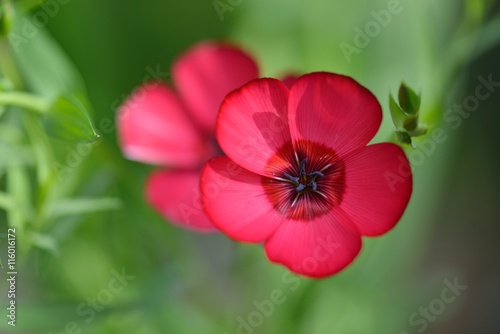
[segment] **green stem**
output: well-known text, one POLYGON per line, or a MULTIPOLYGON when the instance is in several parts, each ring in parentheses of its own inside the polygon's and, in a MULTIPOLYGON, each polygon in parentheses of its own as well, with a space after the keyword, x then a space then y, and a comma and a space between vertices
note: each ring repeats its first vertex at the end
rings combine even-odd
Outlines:
POLYGON ((46 113, 50 106, 50 103, 46 100, 35 95, 28 93, 16 91, 12 91, 8 92, 0 93, 0 105, 11 106, 16 106, 21 107, 41 114, 46 113))

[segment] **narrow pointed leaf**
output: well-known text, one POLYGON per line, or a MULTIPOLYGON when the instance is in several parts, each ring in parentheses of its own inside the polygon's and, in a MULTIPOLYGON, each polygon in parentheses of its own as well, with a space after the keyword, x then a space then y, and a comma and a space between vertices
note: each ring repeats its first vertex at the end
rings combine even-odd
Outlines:
POLYGON ((406 116, 402 109, 399 106, 394 99, 392 95, 393 94, 390 94, 389 99, 389 106, 392 119, 394 124, 397 129, 403 129, 404 119, 405 121, 406 116))
POLYGON ((420 104, 420 97, 410 88, 404 83, 402 83, 399 89, 398 97, 399 103, 402 109, 405 113, 414 115, 419 112, 420 104))
POLYGON ((401 143, 406 144, 412 145, 412 140, 410 136, 407 132, 401 131, 397 131, 395 132, 397 140, 401 143))
POLYGON ((403 125, 404 129, 408 131, 409 132, 414 131, 418 126, 418 116, 412 115, 408 115, 404 121, 403 125))
POLYGON ((420 125, 418 128, 412 131, 409 131, 408 134, 412 137, 417 137, 423 135, 427 133, 427 127, 420 125))
POLYGON ((62 140, 73 142, 92 142, 100 138, 92 124, 86 107, 82 102, 72 95, 63 95, 55 99, 48 112, 42 115, 42 124, 44 129, 49 136, 62 140))

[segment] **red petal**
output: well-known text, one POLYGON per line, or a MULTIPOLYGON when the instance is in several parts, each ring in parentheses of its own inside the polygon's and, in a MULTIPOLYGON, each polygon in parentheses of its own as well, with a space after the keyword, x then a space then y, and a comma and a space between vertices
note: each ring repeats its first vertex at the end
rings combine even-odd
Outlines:
POLYGON ((328 145, 341 156, 348 152, 366 145, 376 133, 381 123, 382 115, 381 107, 373 94, 350 77, 324 72, 318 72, 305 75, 299 78, 293 85, 290 92, 289 109, 290 113, 289 118, 291 132, 294 139, 303 138, 328 145))
POLYGON ((200 171, 156 171, 149 176, 146 188, 146 196, 150 204, 169 221, 182 227, 199 231, 211 231, 215 229, 203 210, 199 188, 200 175, 200 171))
POLYGON ((192 168, 202 163, 209 153, 195 127, 189 120, 183 108, 176 97, 168 87, 158 83, 151 83, 137 89, 127 100, 120 109, 117 121, 118 125, 118 133, 120 144, 124 153, 128 158, 148 163, 172 166, 173 167, 192 168))
POLYGON ((205 210, 216 226, 227 235, 235 240, 249 242, 260 242, 269 237, 277 227, 281 220, 265 195, 262 183, 262 176, 252 173, 239 167, 227 157, 221 157, 210 160, 205 166, 202 173, 201 189, 205 210))
POLYGON ((291 141, 287 116, 288 89, 280 80, 264 78, 255 80, 228 95, 224 101, 219 114, 217 129, 217 139, 224 152, 239 165, 256 173, 263 174, 268 161, 280 147, 291 141))
POLYGON ((340 206, 357 226, 362 235, 373 236, 383 234, 392 228, 398 221, 402 215, 408 203, 412 190, 412 178, 410 166, 404 153, 399 146, 389 143, 384 143, 367 146, 345 158, 345 192, 340 206))
POLYGON ((246 54, 236 48, 228 45, 217 43, 202 43, 189 50, 181 56, 173 66, 173 79, 183 101, 201 127, 209 133, 213 133, 219 108, 224 98, 229 92, 258 77, 257 64, 246 54))
POLYGON ((282 223, 273 235, 265 243, 266 252, 270 261, 283 264, 296 273, 315 278, 327 277, 341 270, 351 263, 361 249, 361 239, 359 233, 347 216, 338 209, 309 221, 288 220, 282 223))

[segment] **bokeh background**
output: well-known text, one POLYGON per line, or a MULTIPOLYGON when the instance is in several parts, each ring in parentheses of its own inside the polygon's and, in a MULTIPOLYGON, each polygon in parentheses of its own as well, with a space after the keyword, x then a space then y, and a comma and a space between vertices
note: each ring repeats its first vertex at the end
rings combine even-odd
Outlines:
POLYGON ((2 53, 9 52, 16 64, 11 64, 3 57, 1 94, 11 88, 6 79, 14 67, 20 74, 24 90, 44 98, 67 90, 86 98, 93 123, 104 137, 62 176, 55 166, 67 165, 68 154, 77 148, 76 143, 51 140, 37 127, 36 114, 18 107, 1 108, 0 121, 0 259, 7 264, 7 226, 17 227, 17 316, 15 328, 7 324, 7 268, 0 269, 0 333, 128 333, 141 334, 170 333, 304 333, 398 333, 498 333, 500 329, 498 314, 500 293, 499 236, 500 200, 499 151, 500 86, 454 128, 442 117, 451 108, 475 93, 480 77, 500 82, 500 7, 495 1, 375 0, 328 1, 244 0, 133 1, 129 0, 49 0, 51 11, 29 0, 13 2, 18 7, 12 29, 21 35, 26 22, 43 10, 50 19, 16 47, 6 47, 8 38, 2 36, 2 53), (320 281, 299 278, 286 274, 286 269, 268 262, 261 246, 238 244, 219 234, 201 235, 172 226, 150 208, 143 197, 145 176, 156 167, 125 160, 116 144, 115 109, 148 74, 148 69, 160 68, 168 82, 171 62, 189 46, 206 39, 229 40, 243 47, 258 60, 262 76, 278 77, 290 72, 331 71, 352 76, 375 93, 384 108, 384 124, 374 141, 395 140, 388 108, 388 92, 396 93, 402 80, 422 94, 422 120, 429 128, 445 130, 446 140, 429 144, 431 134, 414 139, 416 148, 406 147, 414 172, 414 193, 402 221, 388 234, 375 239, 365 239, 361 255, 344 272, 320 281), (401 10, 357 52, 346 58, 341 47, 343 42, 355 46, 356 30, 375 20, 372 11, 378 12, 397 2, 401 10), (439 302, 448 282, 468 286, 450 303, 439 302), (286 300, 267 313, 258 308, 277 289, 283 291, 286 300), (124 270, 129 277, 118 290, 108 294, 110 281, 124 270), (214 6, 226 9, 220 16, 214 6))

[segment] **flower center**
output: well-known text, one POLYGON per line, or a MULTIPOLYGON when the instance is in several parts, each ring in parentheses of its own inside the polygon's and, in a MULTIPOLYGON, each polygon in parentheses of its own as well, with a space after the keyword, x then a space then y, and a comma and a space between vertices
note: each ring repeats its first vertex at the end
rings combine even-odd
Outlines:
POLYGON ((311 173, 306 173, 306 164, 308 159, 304 158, 298 165, 299 172, 298 176, 294 176, 290 174, 285 172, 283 178, 276 177, 276 179, 285 182, 289 182, 293 184, 297 193, 294 200, 291 205, 293 206, 297 203, 300 196, 306 193, 314 192, 323 196, 325 195, 318 191, 318 185, 316 181, 317 178, 325 177, 321 171, 315 171, 311 173))
POLYGON ((307 221, 328 212, 336 205, 340 204, 345 186, 344 177, 345 173, 344 163, 333 150, 321 144, 305 140, 301 140, 293 143, 289 143, 277 150, 277 154, 269 160, 266 169, 266 173, 270 177, 263 177, 262 181, 267 197, 278 212, 287 218, 307 221))

